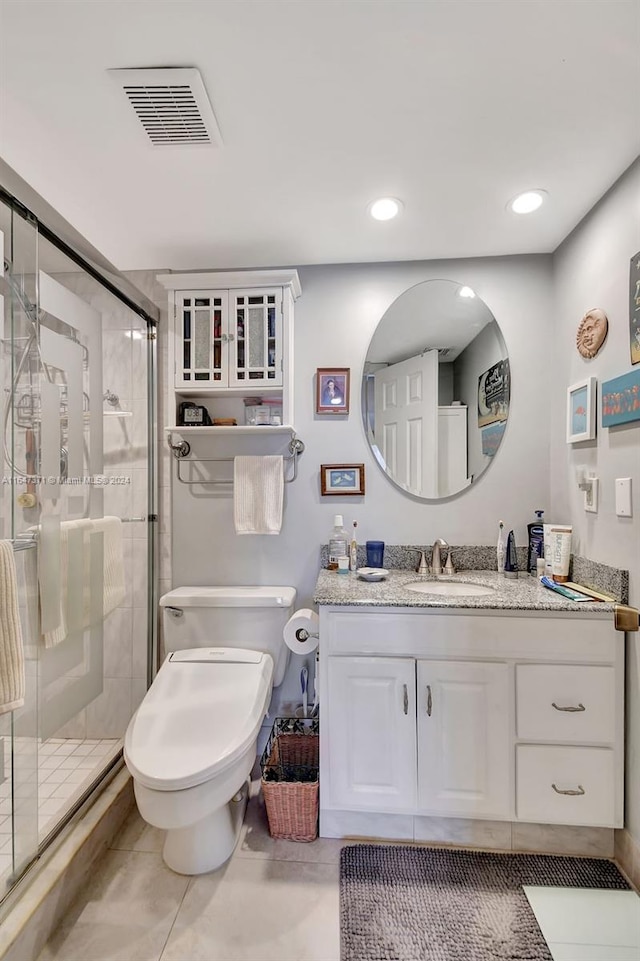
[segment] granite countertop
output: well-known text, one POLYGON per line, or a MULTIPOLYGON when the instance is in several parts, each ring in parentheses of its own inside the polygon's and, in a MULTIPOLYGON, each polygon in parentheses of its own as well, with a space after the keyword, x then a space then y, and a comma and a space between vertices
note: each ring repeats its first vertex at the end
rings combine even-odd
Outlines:
POLYGON ((449 576, 418 575, 414 570, 391 570, 385 580, 377 582, 367 582, 353 573, 343 574, 322 569, 319 574, 312 600, 319 605, 354 606, 373 606, 452 609, 511 610, 565 612, 600 615, 614 612, 615 604, 602 602, 573 602, 542 586, 536 578, 521 572, 517 579, 508 579, 494 571, 465 571, 449 576), (482 585, 494 588, 490 594, 478 596, 431 595, 408 590, 406 585, 417 582, 436 582, 449 581, 482 585))

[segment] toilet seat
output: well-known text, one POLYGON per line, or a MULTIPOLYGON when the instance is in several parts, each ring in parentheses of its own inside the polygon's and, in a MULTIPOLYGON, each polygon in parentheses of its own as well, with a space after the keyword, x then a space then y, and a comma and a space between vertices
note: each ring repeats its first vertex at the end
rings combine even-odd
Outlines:
POLYGON ((255 740, 267 708, 272 688, 273 660, 267 653, 234 648, 197 648, 175 652, 167 657, 127 729, 124 746, 125 761, 134 778, 146 787, 159 791, 178 791, 202 784, 231 766, 255 740))

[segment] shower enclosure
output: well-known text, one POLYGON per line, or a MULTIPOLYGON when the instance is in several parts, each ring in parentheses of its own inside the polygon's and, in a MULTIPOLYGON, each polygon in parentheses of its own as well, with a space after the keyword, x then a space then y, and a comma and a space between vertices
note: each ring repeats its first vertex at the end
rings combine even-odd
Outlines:
POLYGON ((26 695, 23 707, 0 714, 0 898, 4 896, 112 768, 119 763, 126 725, 143 697, 155 665, 155 542, 157 525, 155 479, 155 315, 119 289, 118 284, 77 255, 3 191, 0 208, 0 374, 3 455, 0 488, 0 537, 11 541, 15 561, 26 678, 26 695))

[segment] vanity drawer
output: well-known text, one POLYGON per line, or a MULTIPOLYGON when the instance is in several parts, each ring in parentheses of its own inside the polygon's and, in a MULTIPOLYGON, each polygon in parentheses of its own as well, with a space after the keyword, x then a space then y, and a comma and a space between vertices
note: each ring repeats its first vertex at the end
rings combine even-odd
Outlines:
POLYGON ((517 738, 535 740, 552 740, 573 743, 613 743, 615 739, 615 671, 613 667, 570 665, 516 665, 517 738))
POLYGON ((516 809, 518 819, 522 821, 616 827, 615 808, 614 751, 607 748, 519 745, 516 754, 516 809))

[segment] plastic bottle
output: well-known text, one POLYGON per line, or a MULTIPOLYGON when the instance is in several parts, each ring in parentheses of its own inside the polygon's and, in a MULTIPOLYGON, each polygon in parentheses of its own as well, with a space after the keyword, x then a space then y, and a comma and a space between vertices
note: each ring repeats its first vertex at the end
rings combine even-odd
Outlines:
POLYGON ((348 537, 343 525, 343 515, 334 515, 334 526, 329 539, 329 567, 337 570, 339 557, 349 557, 349 542, 348 537))
POLYGON ((527 525, 528 535, 528 571, 535 576, 537 573, 537 559, 544 556, 544 539, 543 510, 535 510, 536 520, 527 525))

